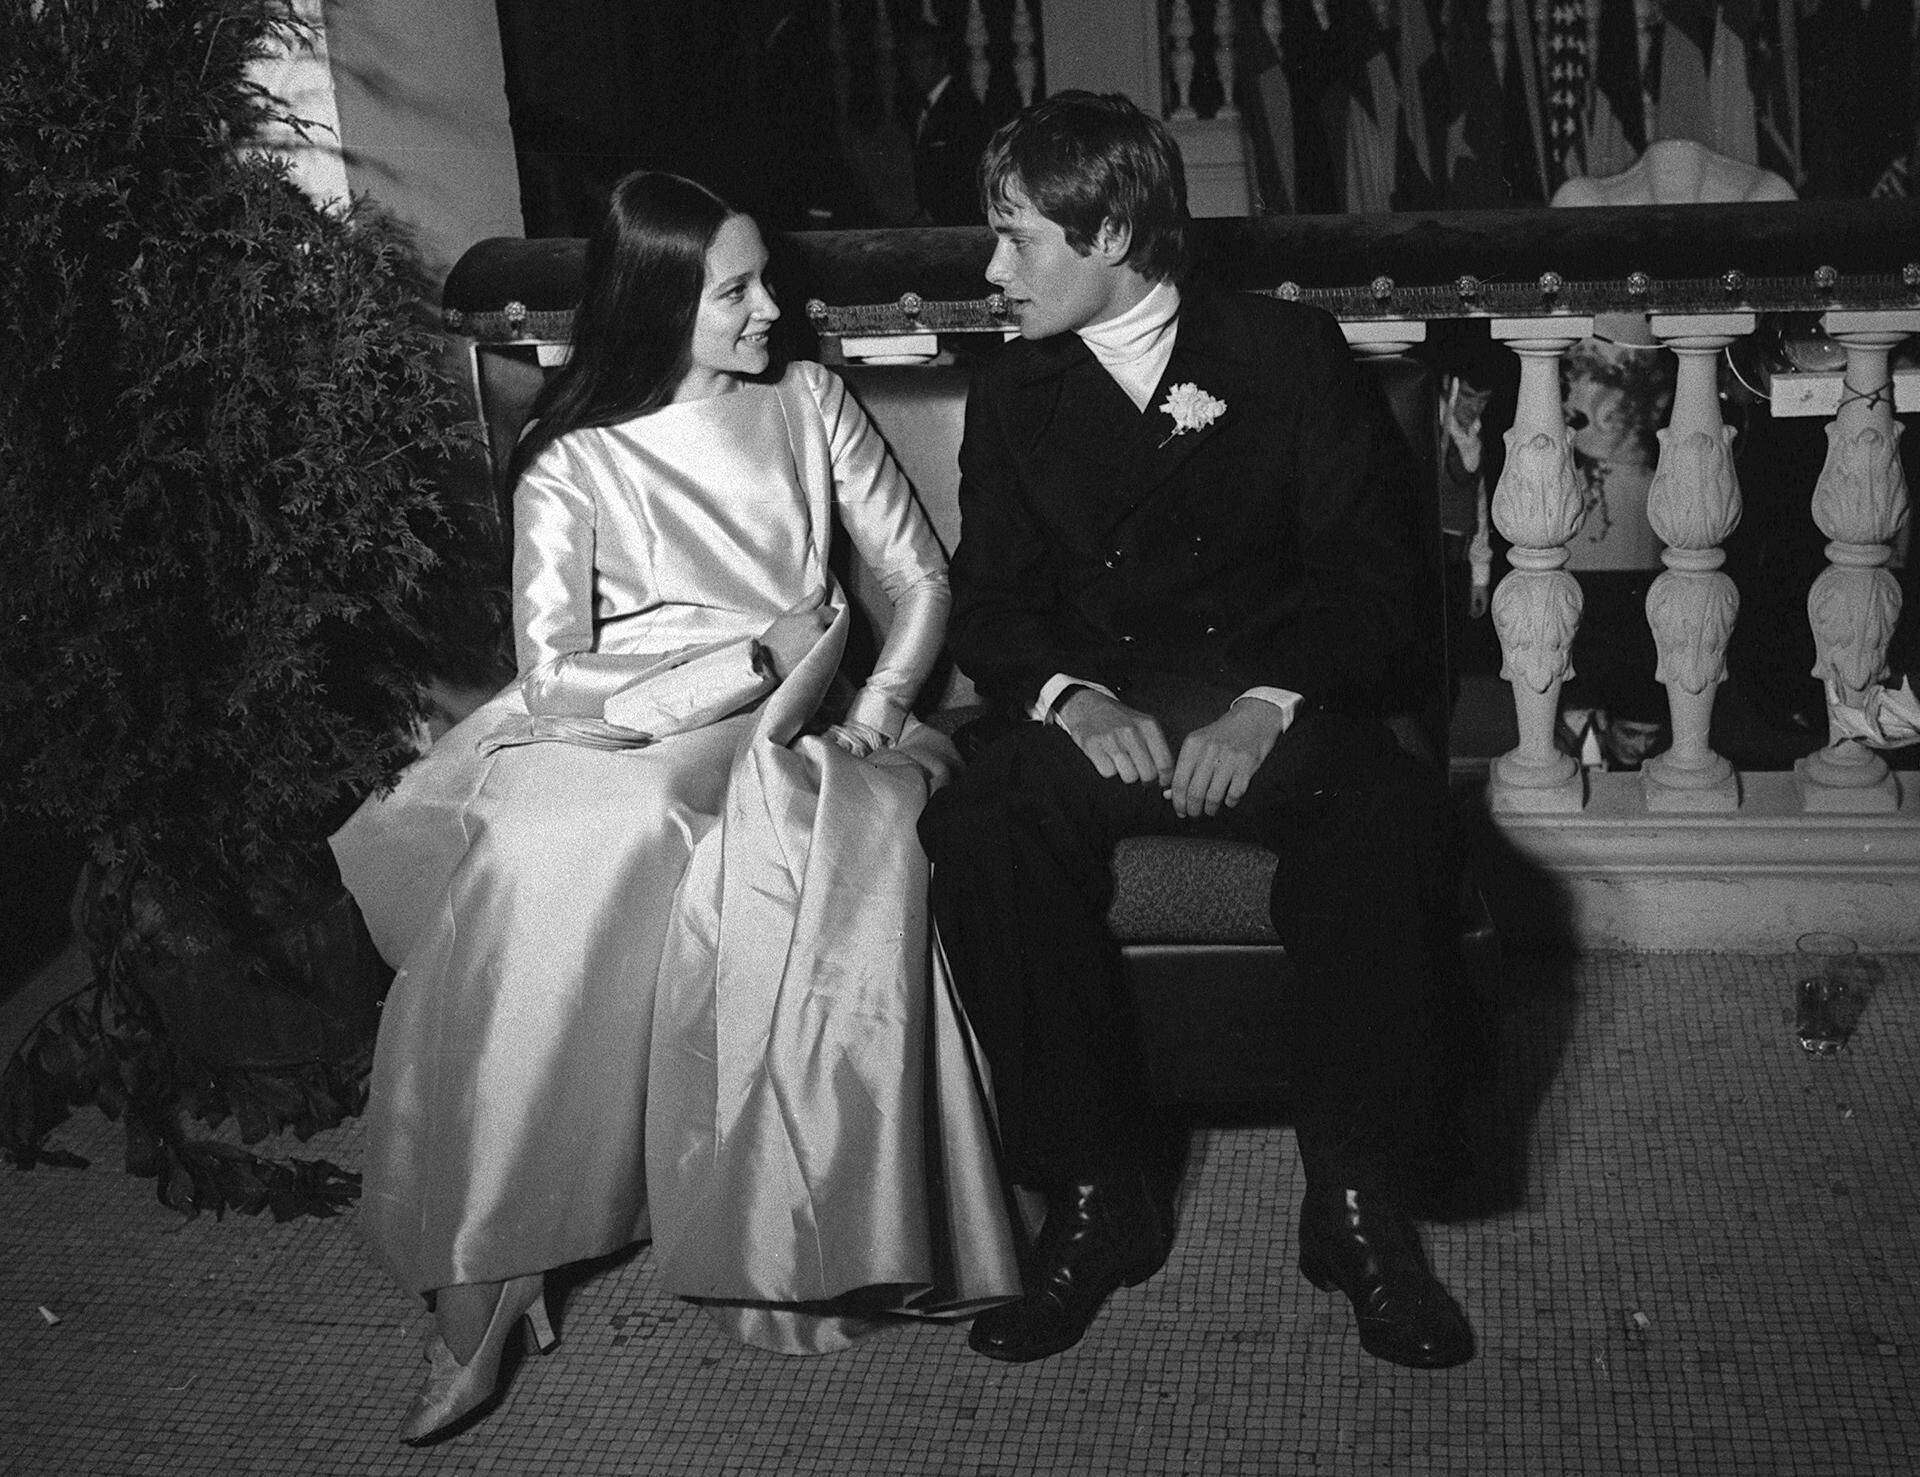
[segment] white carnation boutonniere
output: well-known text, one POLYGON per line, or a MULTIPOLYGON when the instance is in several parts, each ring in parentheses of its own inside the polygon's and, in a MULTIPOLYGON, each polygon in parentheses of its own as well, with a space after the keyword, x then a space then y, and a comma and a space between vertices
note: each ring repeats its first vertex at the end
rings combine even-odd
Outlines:
POLYGON ((1189 382, 1171 386, 1168 395, 1158 409, 1173 420, 1174 428, 1159 445, 1163 449, 1173 438, 1190 431, 1201 430, 1212 424, 1227 408, 1224 401, 1200 389, 1196 384, 1189 382))

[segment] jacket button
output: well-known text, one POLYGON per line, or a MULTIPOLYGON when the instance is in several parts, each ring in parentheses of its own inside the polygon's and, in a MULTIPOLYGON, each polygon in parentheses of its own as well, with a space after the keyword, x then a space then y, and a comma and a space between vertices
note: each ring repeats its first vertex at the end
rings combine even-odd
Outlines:
POLYGON ((1135 645, 1138 639, 1136 635, 1130 633, 1121 635, 1119 639, 1122 645, 1130 646, 1135 645))
POLYGON ((1124 557, 1123 551, 1116 549, 1108 553, 1104 561, 1104 566, 1109 570, 1117 569, 1124 557))

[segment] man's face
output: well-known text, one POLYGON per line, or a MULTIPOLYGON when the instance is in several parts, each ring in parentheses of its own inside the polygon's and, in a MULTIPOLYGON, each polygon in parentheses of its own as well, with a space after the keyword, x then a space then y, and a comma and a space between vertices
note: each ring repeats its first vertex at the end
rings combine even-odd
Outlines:
POLYGON ((1100 248, 1083 255, 1068 244, 1063 227, 1038 212, 1017 187, 991 209, 988 220, 998 240, 985 274, 988 281, 1006 296, 1010 315, 1024 338, 1039 339, 1093 325, 1115 314, 1124 268, 1118 268, 1100 248))

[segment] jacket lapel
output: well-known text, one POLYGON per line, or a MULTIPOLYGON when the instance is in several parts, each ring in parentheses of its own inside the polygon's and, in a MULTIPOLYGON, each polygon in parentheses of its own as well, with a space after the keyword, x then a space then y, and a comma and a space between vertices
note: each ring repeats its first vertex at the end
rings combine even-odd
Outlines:
POLYGON ((1008 405, 1008 433, 1013 446, 1034 479, 1039 497, 1056 504, 1073 525, 1100 536, 1128 511, 1130 490, 1141 459, 1142 415, 1076 335, 1064 334, 1039 342, 1008 405))
POLYGON ((1236 319, 1222 312, 1217 296, 1202 288, 1184 295, 1173 355, 1144 411, 1137 408, 1076 335, 1069 333, 1036 342, 1008 404, 1008 430, 1015 450, 1037 477, 1040 496, 1057 503, 1075 525, 1101 537, 1158 492, 1206 445, 1254 407, 1258 397, 1251 388, 1257 363, 1250 336, 1236 319), (1174 419, 1162 409, 1174 385, 1191 384, 1227 407, 1209 425, 1174 434, 1174 419))
POLYGON ((1137 413, 1141 445, 1122 499, 1121 516, 1129 514, 1165 486, 1197 452, 1234 423, 1236 416, 1249 413, 1254 402, 1251 391, 1245 391, 1254 357, 1251 344, 1235 320, 1224 315, 1212 294, 1201 290, 1184 295, 1173 354, 1144 411, 1137 413), (1225 408, 1209 423, 1178 432, 1174 418, 1164 409, 1175 386, 1189 385, 1223 403, 1225 408))

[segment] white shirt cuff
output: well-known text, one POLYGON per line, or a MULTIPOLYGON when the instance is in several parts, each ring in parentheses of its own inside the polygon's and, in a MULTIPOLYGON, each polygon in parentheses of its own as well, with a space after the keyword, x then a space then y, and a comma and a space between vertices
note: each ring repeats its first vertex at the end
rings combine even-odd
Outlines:
POLYGON ((1056 674, 1043 685, 1037 698, 1029 710, 1029 715, 1033 720, 1045 723, 1058 721, 1053 709, 1064 691, 1070 687, 1083 686, 1115 699, 1113 690, 1103 685, 1066 674, 1056 674))
POLYGON ((1237 697, 1235 702, 1251 698, 1274 705, 1281 710, 1282 733, 1292 726, 1304 701, 1303 695, 1283 688, 1261 686, 1248 689, 1237 697))

